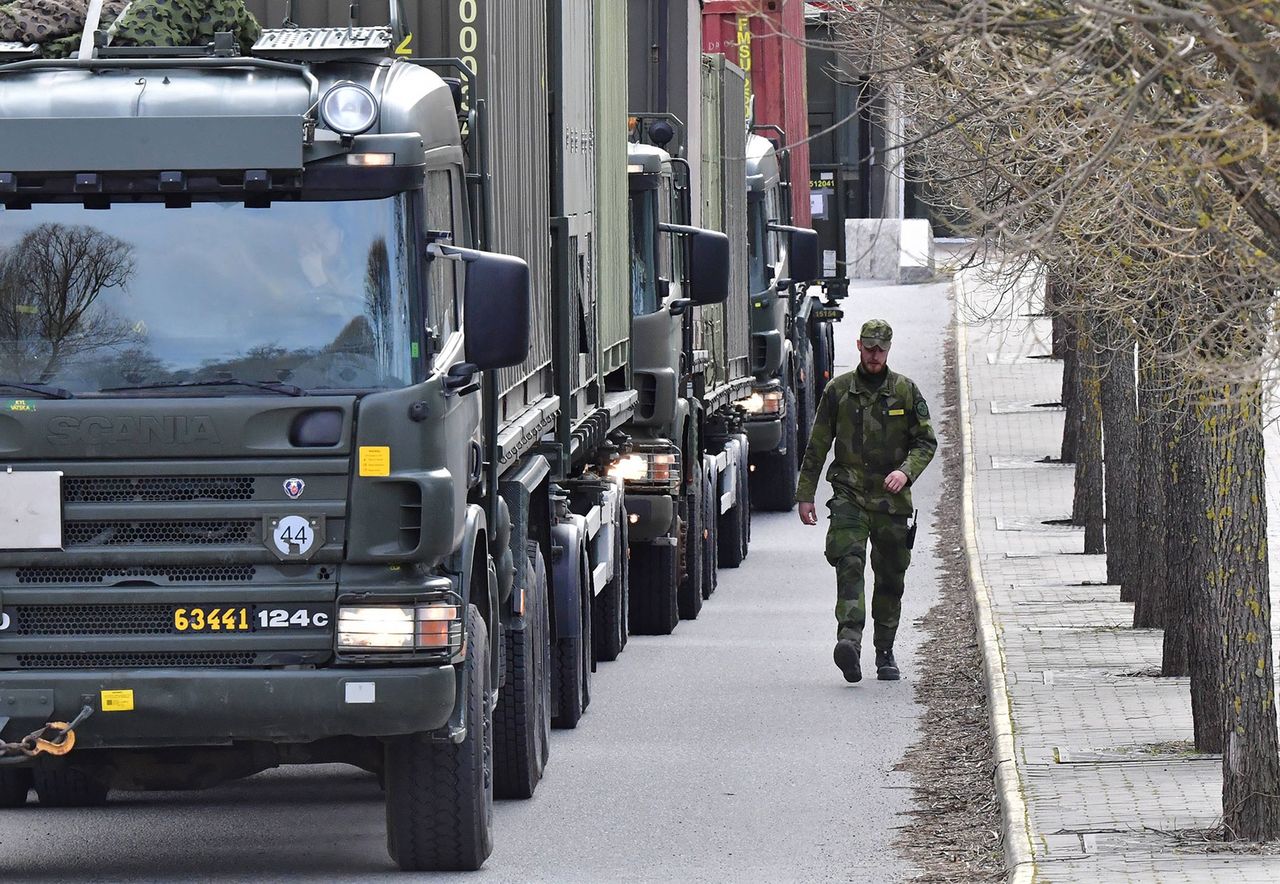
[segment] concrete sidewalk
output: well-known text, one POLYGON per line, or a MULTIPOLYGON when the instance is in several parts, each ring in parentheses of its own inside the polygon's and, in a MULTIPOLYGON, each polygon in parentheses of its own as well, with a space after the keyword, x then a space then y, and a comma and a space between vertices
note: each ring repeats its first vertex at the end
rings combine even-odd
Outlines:
MULTIPOLYGON (((1041 303, 1035 280, 1027 277, 1011 297, 977 268, 957 274, 957 352, 966 452, 966 524, 980 625, 984 627, 997 749, 1007 851, 1015 880, 1046 882, 1187 882, 1280 880, 1280 855, 1257 855, 1214 844, 1215 852, 1177 836, 1178 831, 1216 826, 1221 814, 1221 758, 1194 754, 1188 680, 1159 678, 1162 632, 1132 629, 1132 604, 1119 602, 1119 587, 1106 585, 1105 557, 1083 554, 1083 530, 1045 524, 1071 515, 1073 468, 1039 461, 1060 452, 1063 412, 1043 405, 1060 399, 1062 363, 1050 359, 1050 322, 1035 317, 1041 303)), ((1280 497, 1276 431, 1268 428, 1268 488, 1271 534, 1280 526, 1275 507, 1280 497)), ((1277 555, 1272 555, 1272 587, 1278 586, 1277 555)))

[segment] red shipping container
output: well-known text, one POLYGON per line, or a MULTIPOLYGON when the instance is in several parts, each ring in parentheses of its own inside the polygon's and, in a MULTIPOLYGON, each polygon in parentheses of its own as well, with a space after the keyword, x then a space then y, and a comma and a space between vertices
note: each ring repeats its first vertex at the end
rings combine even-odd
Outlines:
POLYGON ((703 9, 703 48, 705 52, 722 54, 747 72, 748 95, 744 95, 744 118, 749 106, 753 106, 757 133, 781 142, 788 152, 792 216, 791 223, 805 228, 811 224, 807 86, 806 77, 804 0, 706 0, 703 9), (767 129, 772 125, 785 132, 785 139, 767 129))

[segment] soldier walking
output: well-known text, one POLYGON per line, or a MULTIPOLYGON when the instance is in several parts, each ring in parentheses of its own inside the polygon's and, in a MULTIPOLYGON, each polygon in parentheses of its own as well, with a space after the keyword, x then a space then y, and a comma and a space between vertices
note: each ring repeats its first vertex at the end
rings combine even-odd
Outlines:
POLYGON ((814 499, 821 469, 834 440, 834 460, 827 475, 834 489, 824 555, 837 571, 837 639, 833 658, 849 683, 861 680, 861 642, 865 624, 864 575, 868 539, 875 584, 871 607, 878 679, 897 680, 900 674, 893 651, 915 531, 910 487, 934 457, 937 445, 927 405, 916 383, 886 367, 893 331, 884 320, 869 320, 862 326, 857 346, 860 353, 859 368, 830 380, 821 399, 799 477, 797 495, 801 521, 808 526, 818 523, 814 499))

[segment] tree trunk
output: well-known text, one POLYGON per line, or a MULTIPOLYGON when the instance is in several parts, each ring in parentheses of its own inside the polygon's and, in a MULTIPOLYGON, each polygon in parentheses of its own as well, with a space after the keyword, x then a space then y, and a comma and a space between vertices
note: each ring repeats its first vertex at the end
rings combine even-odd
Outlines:
POLYGON ((1051 317, 1051 357, 1055 359, 1064 359, 1067 348, 1067 340, 1069 321, 1060 313, 1065 301, 1065 293, 1055 274, 1049 274, 1046 279, 1045 298, 1045 310, 1051 317))
POLYGON ((1214 753, 1222 751, 1223 696, 1222 691, 1222 629, 1215 576, 1217 560, 1211 508, 1223 455, 1212 433, 1220 416, 1211 404, 1210 391, 1200 388, 1193 392, 1193 410, 1175 444, 1175 468, 1178 472, 1178 509, 1176 527, 1182 550, 1181 558, 1171 563, 1174 579, 1184 582, 1177 590, 1186 597, 1186 618, 1189 624, 1188 655, 1195 748, 1199 752, 1214 753))
POLYGON ((1280 743, 1278 739, 1272 659, 1261 398, 1258 384, 1230 385, 1220 391, 1227 401, 1210 406, 1207 424, 1216 459, 1208 514, 1215 560, 1209 574, 1220 616, 1222 642, 1213 642, 1220 650, 1219 662, 1222 667, 1223 825, 1230 837, 1260 842, 1280 837, 1280 743))
POLYGON ((1081 420, 1076 455, 1075 482, 1072 518, 1073 524, 1085 526, 1084 549, 1085 554, 1101 554, 1105 548, 1102 444, 1101 381, 1098 362, 1098 352, 1091 329, 1081 319, 1076 325, 1081 420))
POLYGON ((1166 677, 1186 677, 1190 675, 1191 598, 1199 574, 1192 559, 1204 505, 1192 491, 1200 486, 1192 483, 1181 463, 1185 459, 1195 459, 1187 449, 1191 426, 1186 399, 1185 378, 1171 369, 1164 375, 1171 381, 1167 404, 1166 439, 1164 443, 1164 467, 1162 479, 1166 509, 1163 546, 1166 578, 1161 676, 1166 677))
POLYGON ((1138 470, 1138 436, 1133 335, 1119 322, 1107 319, 1101 323, 1100 336, 1101 389, 1105 491, 1105 546, 1107 557, 1107 582, 1121 586, 1120 599, 1134 602, 1136 593, 1134 577, 1138 538, 1136 525, 1137 499, 1143 487, 1135 482, 1138 470))
POLYGON ((1059 321, 1062 328, 1063 374, 1060 400, 1064 408, 1065 415, 1061 454, 1061 462, 1066 463, 1076 463, 1081 421, 1083 420, 1082 401, 1079 366, 1078 338, 1075 321, 1067 317, 1061 317, 1059 321))
POLYGON ((1150 349, 1140 348, 1137 417, 1138 436, 1135 521, 1135 542, 1137 553, 1133 562, 1134 601, 1135 605, 1133 627, 1138 628, 1168 628, 1164 610, 1168 571, 1163 549, 1168 530, 1165 475, 1168 463, 1167 450, 1169 408, 1161 368, 1150 349))

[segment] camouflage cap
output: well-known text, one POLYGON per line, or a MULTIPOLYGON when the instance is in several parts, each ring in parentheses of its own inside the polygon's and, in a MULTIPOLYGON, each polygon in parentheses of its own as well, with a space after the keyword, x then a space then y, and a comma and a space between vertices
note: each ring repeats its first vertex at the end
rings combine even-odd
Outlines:
POLYGON ((883 349, 889 349, 892 341, 893 331, 888 322, 878 319, 872 319, 863 324, 860 334, 860 339, 865 347, 877 347, 883 349))

